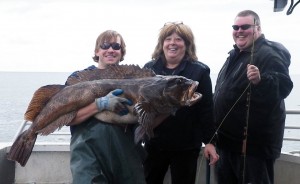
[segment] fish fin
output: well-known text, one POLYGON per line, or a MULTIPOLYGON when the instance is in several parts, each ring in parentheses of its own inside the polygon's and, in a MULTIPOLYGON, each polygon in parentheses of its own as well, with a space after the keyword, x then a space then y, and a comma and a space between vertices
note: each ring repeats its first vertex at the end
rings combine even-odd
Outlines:
POLYGON ((134 142, 137 144, 141 141, 145 139, 145 134, 146 136, 145 129, 144 130, 143 126, 140 125, 135 129, 134 136, 134 142))
POLYGON ((80 82, 96 80, 105 79, 131 79, 149 77, 154 77, 155 73, 150 69, 145 68, 141 68, 137 65, 108 65, 105 70, 101 69, 101 70, 97 68, 87 69, 82 70, 76 72, 68 78, 66 84, 68 85, 72 85, 80 82))
POLYGON ((150 101, 149 101, 143 97, 140 97, 139 102, 136 103, 134 107, 134 111, 139 115, 140 115, 144 112, 148 113, 155 112, 156 112, 156 111, 153 106, 152 106, 150 101))
POLYGON ((135 130, 134 135, 134 141, 136 144, 143 140, 148 139, 148 140, 153 137, 154 137, 153 127, 150 127, 149 124, 151 123, 148 123, 153 121, 148 121, 150 122, 144 123, 145 125, 140 124, 135 130))
POLYGON ((118 76, 120 75, 125 79, 141 78, 148 77, 153 77, 156 75, 153 70, 146 68, 140 68, 139 65, 134 65, 130 64, 132 65, 110 65, 107 67, 107 71, 110 73, 111 76, 111 73, 114 73, 114 76, 118 76))
POLYGON ((100 72, 100 69, 96 68, 92 69, 88 68, 80 71, 77 71, 69 77, 68 78, 66 82, 67 85, 72 85, 76 84, 80 82, 96 80, 98 80, 102 78, 102 72, 100 72))
POLYGON ((7 158, 8 160, 17 161, 20 165, 24 167, 26 164, 32 152, 32 150, 36 141, 37 137, 37 134, 33 134, 33 136, 31 132, 32 131, 26 130, 24 132, 20 134, 14 142, 10 149, 9 154, 8 152, 7 158))
POLYGON ((72 112, 65 114, 61 116, 57 119, 44 128, 36 132, 37 133, 43 135, 48 135, 52 133, 57 130, 60 130, 63 126, 68 124, 68 123, 72 122, 72 120, 76 117, 77 111, 72 111, 72 112))
POLYGON ((151 125, 153 125, 154 119, 156 115, 153 113, 144 113, 140 123, 145 130, 145 133, 149 139, 153 137, 154 135, 153 131, 154 127, 151 125))
POLYGON ((148 137, 149 138, 153 137, 154 133, 153 132, 153 128, 155 128, 151 126, 156 116, 156 112, 152 109, 146 107, 149 107, 145 104, 148 104, 144 102, 145 103, 138 103, 134 106, 134 110, 137 114, 138 118, 138 121, 142 130, 135 131, 138 133, 136 134, 142 134, 140 135, 135 135, 135 140, 138 141, 142 138, 144 137, 144 135, 145 133, 148 137))
POLYGON ((64 85, 48 85, 41 87, 37 90, 35 92, 32 99, 31 100, 24 116, 24 118, 27 122, 28 121, 34 122, 34 120, 48 102, 51 98, 53 96, 63 89, 66 86, 64 85))

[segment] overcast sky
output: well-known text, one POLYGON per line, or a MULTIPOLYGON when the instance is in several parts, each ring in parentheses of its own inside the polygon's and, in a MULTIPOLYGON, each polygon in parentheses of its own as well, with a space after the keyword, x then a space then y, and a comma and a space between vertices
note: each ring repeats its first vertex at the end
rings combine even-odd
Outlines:
POLYGON ((149 60, 156 44, 159 31, 165 22, 176 21, 181 21, 191 27, 196 39, 197 53, 199 60, 210 66, 212 73, 218 73, 227 56, 227 52, 231 49, 234 42, 231 35, 233 19, 240 10, 249 9, 256 11, 261 18, 262 30, 267 39, 281 42, 288 48, 292 55, 292 62, 290 69, 290 74, 300 74, 300 54, 299 50, 300 40, 300 29, 299 25, 300 17, 300 7, 296 7, 293 13, 287 17, 286 12, 289 5, 281 12, 273 12, 273 1, 269 0, 188 0, 181 1, 167 0, 116 0, 112 1, 96 0, 0 0, 0 71, 24 71, 29 72, 33 71, 70 72, 84 68, 90 65, 95 64, 92 59, 96 39, 100 33, 108 29, 116 30, 122 34, 127 46, 127 53, 122 64, 137 64, 142 67, 149 60))

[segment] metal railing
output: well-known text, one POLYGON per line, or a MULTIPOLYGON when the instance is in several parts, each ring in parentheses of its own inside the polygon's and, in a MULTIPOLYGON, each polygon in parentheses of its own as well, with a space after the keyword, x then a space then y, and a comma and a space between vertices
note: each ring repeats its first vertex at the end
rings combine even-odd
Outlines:
MULTIPOLYGON (((294 109, 287 109, 286 112, 287 115, 291 115, 293 114, 300 115, 300 110, 294 109)), ((300 141, 300 138, 292 137, 284 137, 284 141, 300 141)), ((300 125, 298 126, 285 126, 285 130, 294 129, 296 129, 300 130, 300 125)), ((300 135, 299 133, 298 135, 300 135)))
MULTIPOLYGON (((19 134, 23 132, 25 128, 31 124, 31 122, 26 121, 25 120, 19 128, 13 140, 15 140, 19 134)), ((296 109, 287 109, 286 112, 287 115, 296 114, 296 115, 300 115, 300 110, 296 109)), ((284 141, 300 141, 300 136, 299 138, 295 137, 284 137, 284 141)), ((62 132, 56 131, 52 133, 50 134, 52 135, 70 135, 70 132, 62 132)), ((285 126, 285 130, 292 129, 299 129, 300 131, 300 125, 298 126, 285 126)))
MULTIPOLYGON (((24 121, 19 128, 13 139, 13 143, 21 133, 25 130, 26 130, 26 127, 31 125, 32 122, 26 121, 24 121)), ((55 135, 53 136, 58 135, 63 135, 70 136, 70 132, 64 132, 56 131, 50 134, 51 135, 55 135)))

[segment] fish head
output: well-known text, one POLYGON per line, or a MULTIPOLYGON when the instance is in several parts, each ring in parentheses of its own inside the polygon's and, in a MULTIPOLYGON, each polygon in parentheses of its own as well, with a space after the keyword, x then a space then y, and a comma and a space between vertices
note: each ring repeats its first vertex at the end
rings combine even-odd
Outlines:
POLYGON ((176 76, 172 75, 174 76, 164 76, 164 77, 167 82, 163 91, 163 95, 168 101, 174 105, 179 106, 190 106, 194 104, 200 100, 202 96, 201 94, 196 92, 199 82, 197 81, 192 80, 182 76, 176 76))
POLYGON ((158 75, 149 83, 148 83, 141 88, 141 95, 143 100, 141 100, 141 105, 142 109, 148 113, 151 112, 155 112, 160 114, 165 113, 173 113, 179 108, 183 106, 190 106, 194 104, 200 100, 202 95, 196 92, 197 87, 199 83, 190 79, 186 78, 182 76, 166 76, 158 75))

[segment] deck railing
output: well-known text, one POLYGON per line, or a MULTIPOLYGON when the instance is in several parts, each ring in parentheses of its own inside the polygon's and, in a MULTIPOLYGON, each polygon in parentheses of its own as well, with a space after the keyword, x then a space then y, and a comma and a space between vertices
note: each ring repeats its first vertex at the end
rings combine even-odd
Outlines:
MULTIPOLYGON (((291 115, 293 114, 300 115, 300 110, 294 109, 287 109, 286 112, 287 115, 291 115)), ((300 141, 300 138, 298 137, 299 138, 293 137, 284 137, 284 141, 300 141)), ((297 129, 300 131, 300 124, 297 126, 285 126, 285 130, 294 129, 294 130, 297 129)), ((299 133, 298 135, 300 135, 299 133)))
MULTIPOLYGON (((25 129, 27 125, 28 127, 31 123, 32 122, 24 121, 20 127, 13 140, 15 140, 19 134, 23 132, 25 129)), ((296 115, 300 115, 300 110, 296 109, 287 109, 286 112, 287 115, 296 114, 296 115)), ((284 137, 284 141, 300 141, 300 138, 298 137, 284 137)), ((70 135, 70 132, 64 132, 56 131, 51 134, 52 135, 70 135)), ((300 125, 298 126, 285 126, 285 130, 292 129, 296 129, 300 130, 300 125)))

